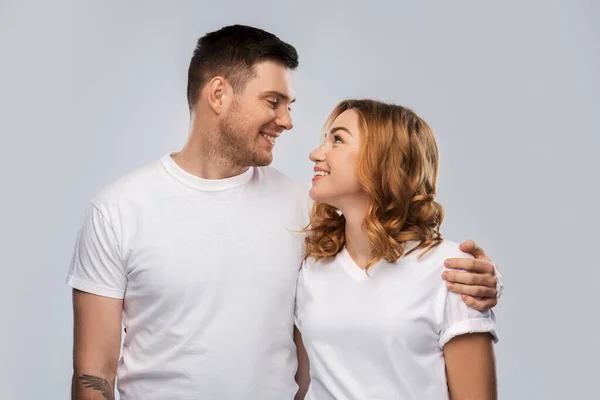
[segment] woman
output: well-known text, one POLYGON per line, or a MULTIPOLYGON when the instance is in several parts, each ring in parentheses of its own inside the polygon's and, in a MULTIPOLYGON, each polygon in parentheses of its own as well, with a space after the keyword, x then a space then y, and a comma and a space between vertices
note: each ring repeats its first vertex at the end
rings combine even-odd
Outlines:
POLYGON ((314 400, 343 399, 495 399, 496 387, 493 341, 497 341, 492 311, 480 312, 465 306, 459 295, 450 292, 439 278, 444 270, 443 260, 450 257, 469 257, 460 251, 457 243, 443 239, 439 230, 444 210, 435 200, 438 159, 436 140, 428 125, 412 111, 400 106, 368 100, 348 100, 341 103, 334 109, 326 125, 324 143, 309 155, 316 167, 310 195, 315 202, 306 232, 306 257, 301 270, 297 288, 296 324, 301 333, 298 337, 299 363, 298 378, 300 399, 308 389, 306 398, 314 400))

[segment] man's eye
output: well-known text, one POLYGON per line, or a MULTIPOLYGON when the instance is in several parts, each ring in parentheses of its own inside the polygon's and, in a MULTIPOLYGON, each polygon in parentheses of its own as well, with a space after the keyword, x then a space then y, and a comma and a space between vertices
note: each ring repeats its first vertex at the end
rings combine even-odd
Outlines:
POLYGON ((268 100, 268 104, 269 103, 271 108, 277 108, 278 104, 279 106, 279 102, 277 99, 276 101, 268 100))

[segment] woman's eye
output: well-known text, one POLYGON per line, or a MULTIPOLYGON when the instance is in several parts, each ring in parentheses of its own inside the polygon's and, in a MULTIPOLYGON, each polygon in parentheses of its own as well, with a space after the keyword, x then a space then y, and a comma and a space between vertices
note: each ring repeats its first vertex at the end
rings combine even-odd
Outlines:
POLYGON ((333 135, 333 142, 336 143, 343 143, 343 142, 340 136, 336 135, 333 135))

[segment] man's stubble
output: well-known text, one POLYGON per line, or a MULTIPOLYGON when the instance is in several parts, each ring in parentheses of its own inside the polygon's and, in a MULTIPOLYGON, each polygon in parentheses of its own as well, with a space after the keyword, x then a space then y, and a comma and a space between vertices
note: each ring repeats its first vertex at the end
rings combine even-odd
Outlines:
POLYGON ((243 114, 239 102, 235 102, 232 106, 227 116, 219 122, 216 141, 214 144, 214 151, 224 159, 238 166, 255 166, 259 167, 269 165, 272 161, 272 153, 262 148, 259 139, 259 126, 254 126, 243 114))

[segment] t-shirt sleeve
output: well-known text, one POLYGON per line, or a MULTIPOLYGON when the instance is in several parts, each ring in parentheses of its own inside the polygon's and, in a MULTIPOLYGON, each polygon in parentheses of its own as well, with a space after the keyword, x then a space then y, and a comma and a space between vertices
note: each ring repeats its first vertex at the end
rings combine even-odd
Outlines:
POLYGON ((503 291, 504 283, 503 275, 501 273, 498 269, 496 265, 494 263, 494 273, 497 279, 498 286, 497 287, 498 292, 497 296, 498 298, 501 297, 503 291))
MULTIPOLYGON (((491 334, 495 343, 499 341, 496 331, 496 320, 494 312, 491 310, 481 312, 466 305, 461 298, 460 294, 454 293, 445 289, 445 298, 443 323, 438 344, 441 349, 453 338, 464 334, 489 332, 491 334)), ((471 257, 465 253, 458 257, 471 257)))
POLYGON ((124 265, 120 253, 119 242, 113 228, 102 213, 94 204, 90 204, 77 238, 66 282, 69 286, 82 291, 107 297, 120 299, 124 298, 127 281, 124 265))
POLYGON ((299 272, 296 285, 295 305, 294 310, 294 324, 300 329, 299 309, 301 305, 299 304, 302 300, 302 291, 303 279, 302 272, 303 274, 302 268, 304 263, 302 263, 299 272))

